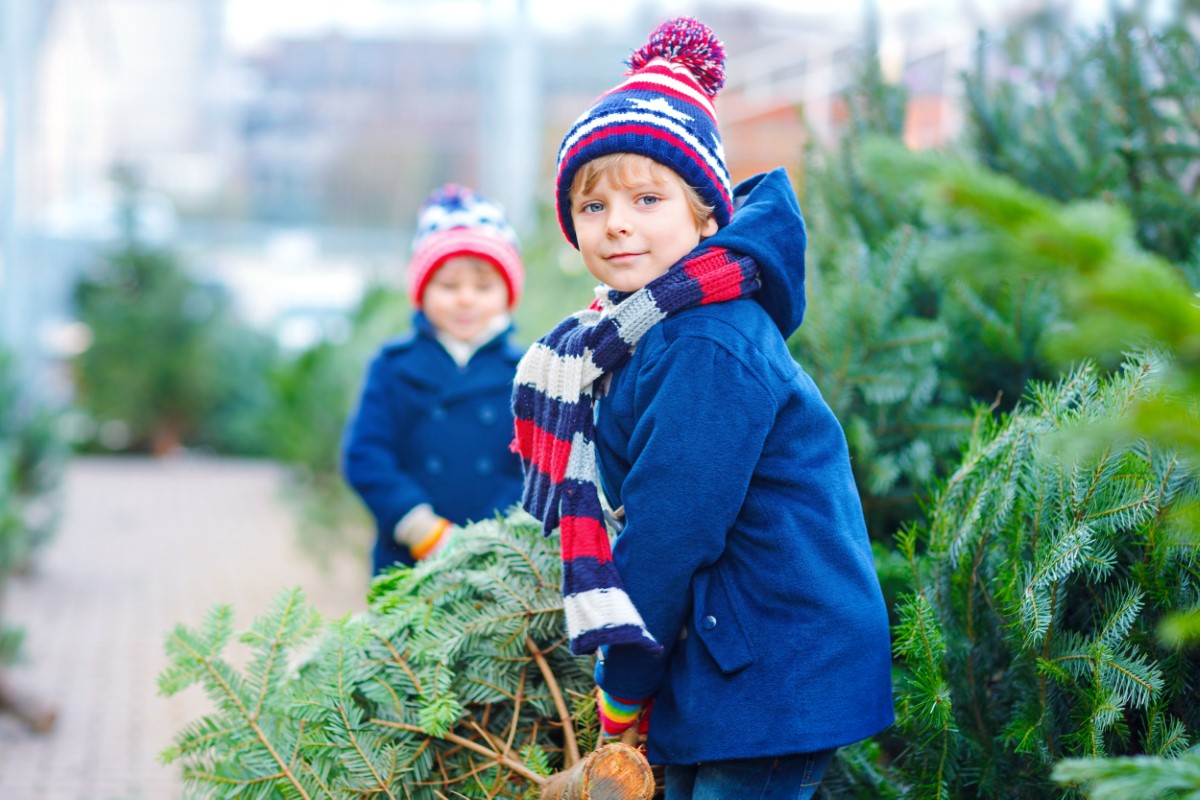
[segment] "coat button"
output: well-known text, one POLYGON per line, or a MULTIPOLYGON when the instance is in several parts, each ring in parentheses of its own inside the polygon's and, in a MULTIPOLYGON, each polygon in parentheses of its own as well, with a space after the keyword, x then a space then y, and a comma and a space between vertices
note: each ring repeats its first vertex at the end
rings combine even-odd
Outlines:
POLYGON ((448 415, 446 410, 443 406, 435 405, 430 409, 429 416, 435 421, 444 421, 448 415))
POLYGON ((443 468, 443 462, 441 458, 437 456, 429 456, 426 461, 426 467, 428 472, 435 475, 441 473, 443 468))
POLYGON ((717 620, 715 616, 710 615, 703 617, 702 624, 703 629, 708 630, 713 630, 717 624, 717 620))
POLYGON ((479 419, 482 424, 487 425, 491 425, 496 422, 497 416, 495 409, 490 405, 483 405, 479 411, 479 419))
POLYGON ((476 470, 479 475, 487 475, 491 473, 493 469, 493 465, 491 459, 484 457, 480 457, 476 462, 475 466, 476 470))

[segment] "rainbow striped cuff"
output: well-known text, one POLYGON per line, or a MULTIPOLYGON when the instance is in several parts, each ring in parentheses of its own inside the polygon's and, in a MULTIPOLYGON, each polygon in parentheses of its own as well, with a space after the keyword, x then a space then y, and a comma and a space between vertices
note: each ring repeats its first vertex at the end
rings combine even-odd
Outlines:
POLYGON ((600 689, 597 698, 597 706, 603 733, 609 736, 617 736, 637 723, 638 719, 643 707, 643 700, 631 701, 615 697, 600 689))

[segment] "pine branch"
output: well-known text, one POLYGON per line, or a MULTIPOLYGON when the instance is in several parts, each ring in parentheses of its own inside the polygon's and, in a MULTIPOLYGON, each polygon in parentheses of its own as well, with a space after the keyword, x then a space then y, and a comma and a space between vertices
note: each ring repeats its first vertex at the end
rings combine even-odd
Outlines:
MULTIPOLYGON (((257 648, 247 677, 220 666, 231 687, 243 683, 247 710, 262 696, 260 725, 268 725, 279 753, 313 797, 354 800, 367 794, 419 800, 476 790, 495 797, 518 797, 544 781, 555 760, 577 758, 580 725, 591 738, 599 724, 585 714, 573 720, 563 698, 584 695, 592 688, 591 666, 565 652, 557 571, 562 567, 555 540, 546 540, 526 516, 475 524, 461 531, 450 550, 414 568, 384 576, 373 590, 370 612, 325 627, 315 649, 289 678, 286 691, 261 692, 262 686, 282 677, 289 642, 307 635, 307 626, 286 621, 297 617, 298 597, 281 597, 241 641, 257 648)), ((234 703, 226 700, 224 713, 238 717, 236 726, 188 726, 173 757, 183 760, 193 786, 217 791, 215 781, 255 781, 247 793, 290 792, 288 776, 243 722, 234 703)), ((229 609, 217 609, 202 637, 184 630, 181 638, 194 640, 196 653, 232 639, 229 609)), ((160 680, 180 687, 199 673, 187 662, 172 664, 160 680)))
MULTIPOLYGON (((439 737, 479 754, 486 756, 501 765, 539 785, 544 782, 544 778, 517 761, 512 760, 490 748, 458 735, 448 730, 439 737)), ((380 726, 417 733, 425 733, 424 729, 420 727, 382 719, 373 719, 369 722, 380 726)))
POLYGON ((1131 797, 1147 800, 1176 797, 1195 797, 1200 790, 1200 750, 1193 750, 1178 758, 1168 759, 1142 756, 1122 759, 1068 759, 1056 766, 1052 777, 1061 783, 1082 786, 1091 800, 1124 800, 1131 797))
POLYGON ((1047 772, 1057 753, 1108 755, 1133 747, 1154 748, 1164 737, 1150 725, 1133 725, 1137 710, 1181 702, 1191 689, 1166 680, 1166 668, 1147 633, 1170 608, 1193 600, 1177 591, 1152 608, 1142 600, 1153 581, 1172 582, 1166 560, 1148 560, 1136 541, 1153 541, 1198 571, 1196 550, 1170 545, 1150 529, 1168 523, 1171 513, 1158 506, 1192 502, 1197 480, 1178 481, 1179 459, 1136 442, 1115 443, 1096 455, 1064 454, 1052 444, 1061 431, 1128 414, 1157 389, 1142 361, 1106 382, 1084 369, 1053 385, 1031 387, 1028 402, 999 423, 978 426, 959 469, 940 486, 931 504, 929 526, 907 528, 896 539, 911 574, 912 592, 900 600, 894 639, 897 663, 906 669, 898 686, 899 720, 910 744, 895 764, 919 795, 932 796, 944 786, 983 796, 1001 786, 1025 796, 1042 796, 1035 776, 1026 770, 1020 778, 1006 759, 1033 756, 1047 772), (921 557, 916 544, 925 537, 931 545, 921 557))
MULTIPOLYGON (((259 724, 259 717, 244 701, 231 681, 228 669, 218 657, 230 637, 232 611, 227 607, 219 607, 208 621, 209 636, 204 648, 196 646, 197 637, 179 625, 168 640, 168 650, 175 660, 174 668, 163 675, 172 674, 177 678, 173 681, 160 676, 160 686, 165 694, 171 694, 196 681, 202 681, 221 707, 232 709, 238 722, 252 733, 256 744, 264 750, 278 767, 280 776, 305 800, 312 800, 309 792, 274 746, 271 739, 259 724)), ((183 744, 164 753, 164 758, 170 760, 187 752, 190 743, 183 744)), ((297 609, 299 598, 293 603, 285 596, 283 614, 289 615, 297 609)), ((277 644, 271 641, 266 647, 273 648, 277 644)))
POLYGON ((526 638, 526 645, 533 657, 551 693, 562 724, 565 743, 567 760, 566 767, 570 768, 580 761, 580 754, 576 739, 576 735, 559 686, 542 653, 531 639, 526 638))

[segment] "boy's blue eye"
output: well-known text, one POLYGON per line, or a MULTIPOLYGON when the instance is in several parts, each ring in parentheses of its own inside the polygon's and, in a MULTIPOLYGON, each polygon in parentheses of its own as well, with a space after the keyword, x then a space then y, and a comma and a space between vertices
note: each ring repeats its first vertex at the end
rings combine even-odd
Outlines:
POLYGON ((587 213, 597 213, 603 210, 603 204, 599 202, 589 202, 583 206, 582 210, 587 213))
POLYGON ((660 199, 659 197, 652 195, 645 195, 639 198, 639 200, 642 204, 647 206, 656 204, 660 199))

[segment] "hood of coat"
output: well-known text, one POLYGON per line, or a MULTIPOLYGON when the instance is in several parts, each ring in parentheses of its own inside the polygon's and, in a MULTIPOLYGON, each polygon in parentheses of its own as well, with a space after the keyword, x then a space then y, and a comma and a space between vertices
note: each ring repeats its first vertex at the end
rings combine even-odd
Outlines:
POLYGON ((778 169, 757 175, 739 184, 734 191, 734 215, 730 223, 702 242, 702 246, 716 246, 753 257, 758 264, 762 286, 754 298, 768 313, 786 340, 801 326, 806 306, 805 275, 806 228, 797 197, 785 169, 778 169))

